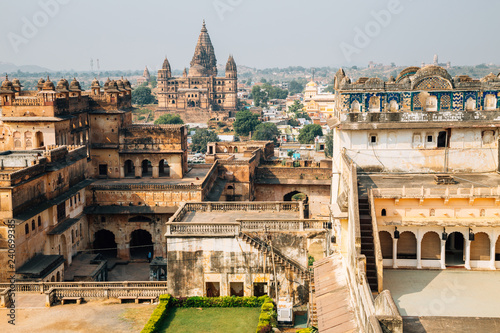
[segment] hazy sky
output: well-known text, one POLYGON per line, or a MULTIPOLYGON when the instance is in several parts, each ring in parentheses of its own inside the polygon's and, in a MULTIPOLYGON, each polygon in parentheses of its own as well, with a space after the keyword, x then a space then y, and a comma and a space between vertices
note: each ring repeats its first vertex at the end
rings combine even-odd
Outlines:
POLYGON ((17 65, 39 65, 55 70, 69 69, 90 70, 90 58, 100 59, 101 70, 124 69, 143 69, 145 64, 154 70, 159 68, 166 54, 173 68, 180 69, 189 65, 203 19, 205 19, 219 63, 225 63, 229 54, 233 54, 237 64, 258 68, 296 66, 309 67, 367 65, 369 61, 388 64, 393 62, 399 65, 420 65, 422 61, 431 62, 434 54, 438 52, 440 62, 450 61, 455 64, 499 63, 500 46, 495 35, 500 25, 500 2, 495 0, 299 0, 186 0, 182 1, 160 0, 25 0, 21 1, 0 1, 0 62, 11 62, 17 65))

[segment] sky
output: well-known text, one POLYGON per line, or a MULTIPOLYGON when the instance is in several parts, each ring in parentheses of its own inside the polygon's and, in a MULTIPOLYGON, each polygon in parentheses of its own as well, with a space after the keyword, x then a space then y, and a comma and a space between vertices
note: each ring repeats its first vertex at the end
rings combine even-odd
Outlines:
POLYGON ((452 65, 475 65, 483 63, 499 63, 500 46, 495 35, 500 26, 497 16, 500 11, 500 1, 490 0, 330 0, 188 0, 182 1, 162 0, 25 0, 21 1, 0 1, 0 61, 23 65, 37 65, 54 70, 90 70, 90 59, 99 59, 101 70, 138 70, 147 65, 153 71, 158 69, 167 55, 173 70, 188 67, 192 57, 203 19, 205 19, 219 63, 224 64, 232 53, 238 65, 259 68, 298 66, 309 67, 367 66, 369 62, 412 66, 432 62, 434 54, 439 54, 439 62, 451 61, 452 65))

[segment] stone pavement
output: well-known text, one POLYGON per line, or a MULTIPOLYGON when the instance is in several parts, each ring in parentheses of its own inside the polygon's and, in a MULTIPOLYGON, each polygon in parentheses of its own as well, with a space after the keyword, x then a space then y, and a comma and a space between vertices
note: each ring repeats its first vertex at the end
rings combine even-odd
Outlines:
POLYGON ((463 317, 403 317, 403 329, 404 333, 439 333, 443 332, 464 333, 476 332, 479 333, 488 332, 486 333, 500 332, 500 318, 485 318, 463 317))
POLYGON ((28 309, 41 308, 45 308, 45 303, 46 297, 44 294, 34 293, 16 293, 15 297, 15 301, 16 309, 28 309))
POLYGON ((432 270, 399 270, 384 269, 384 289, 389 289, 402 316, 429 317, 441 317, 445 316, 466 317, 500 318, 500 275, 500 271, 432 270))

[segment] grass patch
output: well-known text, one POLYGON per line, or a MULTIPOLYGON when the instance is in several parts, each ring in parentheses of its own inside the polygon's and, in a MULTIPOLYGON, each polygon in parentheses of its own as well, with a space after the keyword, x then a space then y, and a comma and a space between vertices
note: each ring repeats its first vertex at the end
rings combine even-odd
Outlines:
POLYGON ((254 333, 257 324, 259 320, 260 308, 174 308, 169 309, 166 318, 160 327, 159 332, 200 333, 223 333, 227 332, 250 333, 254 333))
POLYGON ((132 325, 132 327, 135 331, 139 332, 144 326, 148 321, 149 318, 155 309, 156 305, 142 305, 141 307, 135 308, 130 308, 123 311, 120 315, 120 319, 132 325))

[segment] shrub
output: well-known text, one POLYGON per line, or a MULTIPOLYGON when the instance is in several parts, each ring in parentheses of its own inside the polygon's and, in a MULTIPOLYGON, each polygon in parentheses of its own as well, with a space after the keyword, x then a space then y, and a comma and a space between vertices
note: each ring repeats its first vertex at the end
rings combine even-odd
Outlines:
POLYGON ((273 327, 276 327, 277 323, 277 314, 275 310, 275 305, 272 300, 269 296, 265 295, 266 296, 259 297, 259 301, 262 301, 261 312, 259 319, 258 325, 256 331, 257 333, 266 332, 271 332, 273 327))
POLYGON ((261 308, 263 312, 264 311, 266 312, 274 310, 274 304, 270 302, 267 302, 263 304, 261 308))
POLYGON ((265 303, 269 299, 254 296, 248 297, 237 297, 233 296, 213 297, 200 297, 196 297, 182 298, 172 298, 172 306, 177 307, 183 308, 198 307, 258 307, 265 303))
POLYGON ((149 320, 144 327, 140 333, 153 333, 157 331, 162 321, 165 317, 167 313, 168 308, 170 304, 171 297, 168 293, 164 295, 160 295, 159 299, 159 303, 152 314, 149 320))

